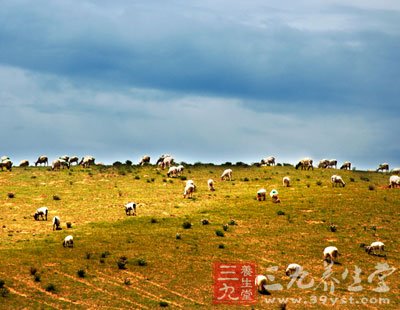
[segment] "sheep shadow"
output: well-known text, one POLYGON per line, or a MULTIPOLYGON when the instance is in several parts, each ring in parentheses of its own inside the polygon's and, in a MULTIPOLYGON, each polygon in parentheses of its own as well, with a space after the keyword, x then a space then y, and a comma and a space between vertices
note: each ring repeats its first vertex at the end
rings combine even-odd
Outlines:
POLYGON ((387 258, 387 255, 386 254, 376 253, 370 253, 369 255, 383 258, 387 258))

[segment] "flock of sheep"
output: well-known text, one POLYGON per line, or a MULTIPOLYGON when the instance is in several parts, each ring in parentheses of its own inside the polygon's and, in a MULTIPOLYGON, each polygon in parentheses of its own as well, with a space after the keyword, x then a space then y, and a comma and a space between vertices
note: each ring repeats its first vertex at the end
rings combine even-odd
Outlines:
MULTIPOLYGON (((87 167, 95 163, 95 158, 92 156, 84 156, 81 160, 76 156, 61 156, 53 161, 51 165, 52 170, 64 168, 69 168, 73 163, 87 167)), ((184 169, 183 165, 173 166, 174 160, 171 155, 165 154, 160 156, 155 164, 162 169, 168 168, 167 176, 172 178, 180 176, 184 169)), ((340 254, 337 248, 333 246, 327 246, 323 252, 323 258, 328 262, 334 263, 340 254)), ((400 168, 392 169, 392 174, 389 180, 389 187, 393 188, 400 187, 400 168)), ((303 269, 300 265, 292 263, 287 266, 286 275, 290 277, 299 277, 303 269)), ((375 254, 384 251, 384 243, 377 241, 364 248, 368 254, 375 254)), ((192 198, 193 194, 196 190, 196 186, 193 180, 187 180, 183 192, 183 198, 192 198)), ((295 165, 295 168, 304 170, 314 169, 312 158, 304 158, 295 165)), ((331 168, 337 168, 337 160, 322 159, 318 164, 318 168, 326 169, 331 168)), ((47 221, 48 207, 39 207, 33 216, 35 220, 43 219, 47 221)), ((263 275, 258 275, 255 280, 256 286, 261 293, 265 291, 265 286, 267 283, 267 278, 263 275)), ((126 215, 136 215, 136 209, 139 204, 133 202, 129 202, 124 205, 126 215)), ((335 174, 331 176, 331 182, 332 186, 340 186, 345 187, 346 184, 341 176, 335 174)), ((13 165, 9 157, 3 155, 0 162, 0 167, 10 171, 13 165)), ((224 170, 220 177, 221 181, 226 180, 232 181, 233 170, 229 168, 224 170)), ((275 158, 272 156, 261 159, 260 165, 264 165, 271 166, 275 165, 275 158)), ((256 194, 256 198, 260 201, 266 199, 266 188, 260 188, 256 194)), ((62 242, 64 247, 74 247, 73 236, 69 235, 62 242)), ((48 166, 48 160, 47 156, 40 156, 35 163, 35 166, 43 164, 48 166)), ((279 203, 278 191, 274 188, 269 194, 274 203, 279 203)), ((53 230, 57 230, 61 229, 59 216, 54 216, 53 221, 53 230)), ((139 165, 150 164, 150 156, 146 155, 140 159, 139 165)), ((215 183, 213 179, 207 181, 208 190, 215 191, 215 183)), ((386 163, 379 165, 377 171, 389 171, 389 165, 386 163)), ((281 180, 284 187, 290 187, 290 178, 286 176, 281 180)), ((351 170, 351 162, 344 162, 339 169, 351 170)), ((29 166, 29 161, 24 160, 20 162, 20 167, 24 167, 29 166)))

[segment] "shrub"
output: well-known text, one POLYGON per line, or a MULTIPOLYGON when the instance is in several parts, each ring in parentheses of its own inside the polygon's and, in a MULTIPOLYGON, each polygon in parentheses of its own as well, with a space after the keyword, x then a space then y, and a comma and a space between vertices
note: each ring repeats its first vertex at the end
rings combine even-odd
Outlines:
POLYGON ((228 230, 228 224, 224 224, 223 226, 223 230, 226 231, 228 230))
POLYGON ((72 228, 72 223, 70 222, 66 222, 67 229, 68 228, 72 228))
POLYGON ((11 192, 7 194, 8 198, 12 199, 13 198, 15 197, 15 194, 11 192))
POLYGON ((124 284, 128 286, 131 285, 131 280, 129 278, 125 278, 124 280, 124 284))
POLYGON ((350 182, 355 182, 355 179, 351 177, 350 180, 350 182))
POLYGON ((128 160, 126 160, 125 164, 128 166, 132 166, 133 162, 132 164, 132 161, 128 160))
POLYGON ((228 223, 228 225, 237 225, 237 222, 233 219, 231 219, 228 223))
POLYGON ((55 292, 56 290, 56 288, 54 284, 50 283, 45 287, 45 290, 48 292, 55 292))
POLYGON ((369 182, 370 181, 368 177, 362 176, 360 176, 360 179, 363 181, 369 182))
POLYGON ((5 281, 1 279, 0 280, 0 288, 3 288, 5 283, 5 281))
POLYGON ((169 306, 168 302, 162 301, 159 302, 160 307, 168 307, 169 306))
POLYGON ((277 213, 278 217, 279 216, 285 215, 285 212, 284 211, 278 210, 277 213))
POLYGON ((308 189, 310 187, 310 183, 308 183, 306 185, 308 189))
POLYGON ((41 282, 41 277, 39 273, 35 273, 37 274, 34 274, 34 281, 37 282, 41 282))
POLYGON ((122 166, 122 163, 119 161, 117 161, 112 164, 114 167, 118 167, 122 166))
POLYGON ((219 244, 218 247, 220 249, 224 249, 225 247, 225 245, 223 244, 219 244))
POLYGON ((184 181, 188 179, 187 178, 186 176, 182 176, 181 175, 180 180, 184 181))
POLYGON ((202 225, 208 225, 210 223, 208 219, 202 219, 201 221, 202 225))
POLYGON ((221 230, 217 229, 215 232, 218 237, 224 237, 224 232, 221 230))
POLYGON ((1 287, 0 290, 0 296, 5 297, 7 297, 9 295, 10 291, 9 289, 5 287, 1 287))
POLYGON ((187 221, 183 223, 182 226, 184 229, 190 229, 192 227, 192 223, 191 223, 187 221))
POLYGON ((321 186, 322 185, 322 181, 318 180, 316 183, 316 185, 321 186))
POLYGON ((78 277, 83 278, 87 275, 86 274, 85 270, 81 269, 80 268, 77 272, 78 277))
POLYGON ((372 191, 375 190, 375 186, 374 185, 370 185, 369 184, 368 189, 372 191))
POLYGON ((101 254, 101 258, 105 258, 109 256, 110 254, 110 252, 108 251, 106 251, 101 254))
POLYGON ((158 223, 158 220, 155 218, 151 218, 150 223, 158 223))
POLYGON ((137 175, 133 178, 136 180, 139 180, 140 178, 141 177, 137 175))
POLYGON ((336 232, 337 230, 337 229, 336 225, 332 224, 331 223, 330 227, 329 227, 331 232, 336 232))
POLYGON ((176 239, 179 240, 181 239, 181 234, 177 233, 176 234, 176 239))
POLYGON ((117 265, 120 270, 124 270, 127 269, 126 266, 127 262, 127 258, 124 256, 123 256, 117 261, 117 265))
POLYGON ((37 272, 37 268, 33 267, 30 267, 30 273, 31 275, 35 275, 37 272))
POLYGON ((145 266, 147 265, 147 261, 143 258, 139 258, 138 260, 137 258, 137 262, 138 266, 145 266))
POLYGON ((245 182, 248 182, 249 180, 250 179, 246 177, 242 180, 245 182))

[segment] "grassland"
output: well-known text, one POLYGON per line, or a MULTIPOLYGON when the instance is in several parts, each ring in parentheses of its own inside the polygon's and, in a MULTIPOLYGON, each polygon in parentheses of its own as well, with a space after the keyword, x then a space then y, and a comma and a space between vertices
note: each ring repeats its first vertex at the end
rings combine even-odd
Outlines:
MULTIPOLYGON (((236 309, 240 306, 212 305, 212 262, 237 261, 257 263, 257 273, 265 274, 268 267, 278 266, 278 271, 269 273, 284 287, 279 291, 272 291, 270 296, 259 295, 253 309, 279 309, 279 301, 267 305, 267 299, 291 297, 311 301, 315 298, 321 299, 306 307, 317 309, 332 308, 399 309, 400 282, 398 270, 383 279, 390 289, 384 293, 373 292, 379 281, 376 276, 369 284, 368 278, 375 270, 376 263, 386 263, 389 267, 399 268, 399 226, 400 189, 387 189, 389 175, 383 173, 352 171, 339 171, 346 183, 346 188, 333 188, 330 183, 331 170, 298 171, 289 166, 267 167, 233 166, 233 181, 218 181, 224 166, 197 165, 186 167, 182 175, 198 184, 193 199, 182 199, 184 180, 166 178, 166 171, 159 171, 153 166, 73 168, 69 170, 51 171, 47 168, 15 168, 10 172, 0 172, 0 280, 4 281, 7 292, 0 296, 0 309, 152 309, 164 306, 175 309, 236 309), (336 245, 342 254, 337 265, 332 266, 336 280, 334 295, 324 291, 321 281, 324 271, 322 252, 327 245, 336 245), (295 286, 287 288, 290 279, 284 273, 286 266, 293 261, 301 264, 315 281, 314 287, 306 289, 295 286), (324 297, 335 298, 385 298, 391 300, 389 305, 372 304, 358 305, 324 303, 324 297), (279 190, 281 203, 275 205, 268 199, 262 202, 255 200, 255 193, 260 187, 279 190), (359 245, 377 240, 383 241, 387 247, 386 256, 367 255, 359 245), (39 206, 49 206, 49 221, 34 221, 32 215, 39 206), (347 287, 352 285, 356 265, 361 269, 361 292, 350 292, 347 287), (137 216, 126 216, 122 205, 130 200, 140 203, 137 216), (52 231, 51 218, 57 214, 62 220, 62 231, 52 231), (62 248, 62 239, 69 234, 74 236, 75 248, 62 248), (238 225, 231 225, 221 238, 214 233, 233 218, 238 225), (285 175, 291 176, 292 186, 285 189, 280 182, 285 175), (216 181, 216 192, 207 191, 207 181, 210 177, 216 181), (184 229, 182 225, 185 221, 193 223, 192 229, 184 229), (118 264, 123 256, 126 269, 120 269, 118 264), (211 222, 208 226, 200 223, 205 217, 211 222), (342 275, 347 269, 349 273, 343 281, 342 275), (66 222, 71 222, 72 228, 66 228, 66 222), (335 232, 330 229, 332 223, 336 228, 335 232), (182 239, 175 238, 178 232, 182 239)), ((305 305, 287 301, 287 309, 304 309, 305 305)))

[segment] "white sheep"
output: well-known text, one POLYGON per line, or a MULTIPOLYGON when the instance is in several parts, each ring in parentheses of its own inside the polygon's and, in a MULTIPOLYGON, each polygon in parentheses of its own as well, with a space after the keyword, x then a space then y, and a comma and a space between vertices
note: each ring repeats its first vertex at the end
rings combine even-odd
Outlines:
POLYGON ((188 198, 192 198, 193 193, 195 189, 195 187, 193 183, 187 183, 184 189, 183 197, 185 198, 188 197, 188 198))
POLYGON ((400 174, 400 168, 396 168, 392 169, 391 173, 394 174, 400 174))
POLYGON ((126 215, 131 215, 131 211, 133 213, 132 215, 136 216, 136 210, 137 204, 134 202, 130 202, 124 205, 125 209, 126 215))
POLYGON ((286 269, 285 274, 291 278, 298 278, 300 275, 303 269, 299 264, 295 263, 290 263, 286 269))
POLYGON ((267 280, 266 276, 262 275, 257 275, 255 278, 255 285, 258 291, 258 292, 262 293, 266 293, 267 291, 266 287, 267 285, 267 280))
POLYGON ((79 163, 79 165, 81 165, 85 168, 90 167, 90 166, 95 164, 95 159, 94 157, 90 155, 87 155, 83 157, 79 163))
POLYGON ((271 166, 275 165, 275 157, 271 156, 269 157, 263 158, 261 161, 261 165, 264 165, 271 166))
POLYGON ((39 164, 46 164, 44 165, 48 166, 48 157, 44 155, 41 155, 41 157, 40 155, 35 163, 35 167, 36 166, 39 164))
POLYGON ((345 187, 346 184, 345 183, 341 176, 337 175, 332 175, 331 178, 332 187, 335 186, 339 185, 339 184, 343 187, 345 187))
POLYGON ((328 262, 335 262, 340 254, 337 248, 338 247, 333 246, 329 246, 324 249, 323 254, 324 260, 328 262))
POLYGON ((263 200, 264 202, 266 199, 266 189, 262 188, 257 191, 257 196, 256 196, 258 200, 259 201, 263 200))
POLYGON ((61 225, 60 218, 58 216, 54 216, 53 219, 52 224, 53 222, 53 231, 56 230, 60 230, 60 223, 61 225))
POLYGON ((21 160, 19 164, 19 167, 28 167, 29 165, 29 161, 27 160, 21 160))
POLYGON ((78 156, 73 156, 69 158, 69 165, 73 165, 71 164, 74 163, 77 165, 79 164, 79 160, 78 156))
POLYGON ((170 169, 168 170, 167 175, 169 177, 173 177, 178 175, 178 167, 174 166, 168 168, 170 169))
POLYGON ((391 177, 390 175, 389 182, 389 188, 393 188, 400 187, 400 176, 396 175, 392 175, 391 177))
POLYGON ((231 182, 232 178, 232 171, 233 173, 232 169, 225 169, 222 174, 221 176, 221 180, 224 180, 229 179, 231 182))
POLYGON ((215 191, 214 185, 214 181, 213 179, 209 179, 207 182, 208 188, 210 191, 215 191))
POLYGON ((63 241, 63 246, 66 247, 73 247, 74 242, 73 241, 73 236, 71 235, 69 235, 65 237, 63 241))
POLYGON ((48 208, 44 206, 39 208, 38 208, 34 214, 33 216, 35 220, 39 220, 39 216, 43 219, 41 220, 46 220, 47 222, 48 208))
POLYGON ((365 251, 369 254, 371 254, 372 251, 372 254, 376 255, 376 252, 374 251, 379 251, 380 253, 384 252, 385 249, 383 248, 385 247, 383 242, 377 241, 373 242, 372 241, 371 245, 367 246, 365 246, 365 251))
POLYGON ((385 172, 389 171, 389 164, 387 163, 382 163, 384 164, 380 164, 377 169, 376 171, 387 171, 385 172))
POLYGON ((330 161, 327 159, 323 159, 319 161, 318 168, 328 168, 329 166, 330 161))
POLYGON ((147 163, 150 163, 150 156, 146 155, 144 155, 141 159, 139 163, 139 165, 143 166, 144 165, 147 163))
POLYGON ((5 160, 0 162, 0 167, 2 171, 4 167, 5 169, 6 167, 6 170, 10 171, 12 170, 12 166, 13 164, 11 160, 7 159, 5 160))
POLYGON ((300 160, 298 164, 295 167, 297 170, 300 166, 301 170, 305 170, 305 169, 309 170, 311 168, 313 171, 313 160, 310 158, 305 158, 301 160, 300 160))
POLYGON ((278 196, 278 191, 275 189, 273 189, 272 191, 271 189, 270 196, 272 198, 272 202, 275 203, 279 203, 281 202, 278 196))
POLYGON ((177 168, 177 174, 179 175, 183 172, 184 168, 184 166, 182 165, 178 165, 177 168))
POLYGON ((347 161, 345 161, 340 168, 340 169, 351 170, 351 162, 347 161))
POLYGON ((328 168, 333 168, 333 166, 336 170, 337 168, 337 161, 336 159, 332 159, 330 160, 329 161, 328 168))
POLYGON ((287 176, 283 177, 283 181, 282 179, 283 185, 285 187, 290 187, 290 178, 287 176))
POLYGON ((59 170, 61 168, 67 167, 69 170, 69 162, 61 158, 57 158, 59 159, 55 159, 52 163, 52 170, 59 170))

